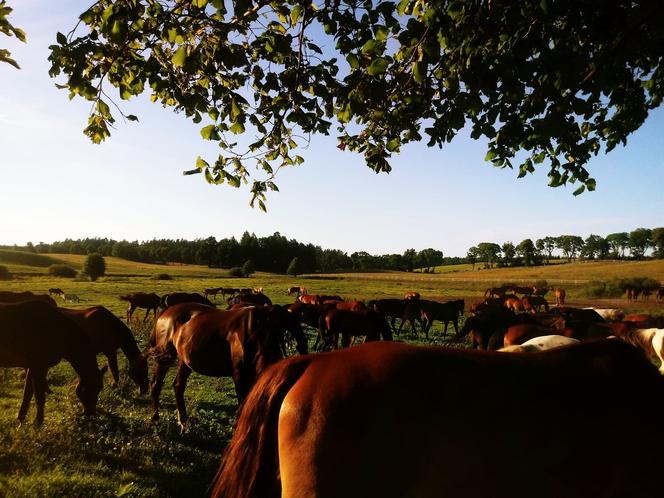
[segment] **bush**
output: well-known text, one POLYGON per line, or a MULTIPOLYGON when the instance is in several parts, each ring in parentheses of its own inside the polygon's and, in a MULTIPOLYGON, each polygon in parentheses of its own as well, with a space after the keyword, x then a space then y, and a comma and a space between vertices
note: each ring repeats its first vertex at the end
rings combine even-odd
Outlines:
POLYGON ((291 260, 287 270, 287 274, 292 276, 296 276, 302 273, 302 270, 299 258, 295 257, 291 260))
POLYGON ((88 275, 91 281, 96 281, 97 279, 105 274, 106 266, 104 258, 100 254, 96 253, 90 253, 87 257, 84 263, 83 270, 86 275, 88 275))
POLYGON ((52 276, 58 277, 73 278, 77 276, 77 271, 69 266, 64 264, 53 264, 48 267, 48 274, 52 276))
POLYGON ((593 298, 620 298, 624 292, 624 280, 614 279, 609 281, 595 281, 586 285, 585 290, 586 296, 593 298))
POLYGON ((229 271, 229 276, 234 277, 240 277, 240 278, 245 276, 241 267, 237 266, 236 267, 232 267, 229 271))
POLYGON ((0 280, 10 280, 12 279, 12 275, 6 266, 2 265, 0 265, 0 280))
POLYGON ((247 260, 242 267, 242 272, 245 277, 248 277, 255 272, 254 266, 252 261, 251 260, 247 260))
POLYGON ((156 273, 158 274, 154 274, 152 277, 153 280, 173 280, 173 277, 166 273, 156 273))

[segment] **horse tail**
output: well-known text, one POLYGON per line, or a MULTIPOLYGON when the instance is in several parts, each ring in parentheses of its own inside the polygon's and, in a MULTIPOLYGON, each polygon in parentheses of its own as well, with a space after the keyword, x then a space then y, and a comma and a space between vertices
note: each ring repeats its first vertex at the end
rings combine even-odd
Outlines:
POLYGON ((302 375, 311 361, 311 356, 299 356, 273 365, 262 374, 241 407, 233 437, 225 451, 213 483, 211 495, 214 498, 277 498, 281 496, 281 485, 278 477, 279 471, 278 444, 278 418, 283 401, 289 391, 302 375))

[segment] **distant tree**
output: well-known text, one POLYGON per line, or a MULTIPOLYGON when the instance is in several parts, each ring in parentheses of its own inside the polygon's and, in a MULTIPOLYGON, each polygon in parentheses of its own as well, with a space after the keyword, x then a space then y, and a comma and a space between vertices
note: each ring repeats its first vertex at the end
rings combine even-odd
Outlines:
POLYGON ((10 280, 12 279, 12 275, 6 266, 2 265, 0 265, 0 280, 10 280))
POLYGON ((403 263, 404 261, 406 271, 410 272, 417 267, 417 252, 413 249, 407 249, 403 254, 403 263))
POLYGON ((245 276, 243 272, 242 267, 236 266, 235 266, 229 269, 229 276, 234 277, 241 278, 245 276))
POLYGON ((625 252, 629 245, 629 234, 626 232, 619 232, 617 233, 613 233, 606 236, 606 239, 610 246, 612 255, 617 259, 621 259, 625 257, 625 252))
POLYGON ((96 281, 100 277, 105 275, 106 268, 106 264, 104 258, 100 254, 96 253, 92 253, 87 256, 84 263, 83 267, 83 271, 92 281, 96 281))
POLYGON ((541 239, 537 239, 535 243, 536 247, 542 255, 546 255, 546 263, 549 264, 553 253, 556 247, 556 237, 547 236, 541 239))
POLYGON ((243 265, 242 267, 242 271, 245 277, 248 277, 252 275, 255 271, 254 265, 252 261, 251 260, 247 260, 243 265))
POLYGON ((524 266, 530 266, 534 265, 536 261, 535 246, 531 239, 525 239, 516 246, 516 252, 522 257, 524 266))
POLYGON ((664 258, 664 227, 660 227, 652 230, 651 241, 652 239, 652 245, 654 248, 654 256, 657 258, 664 258))
POLYGON ((649 229, 642 228, 638 228, 629 233, 629 245, 631 256, 638 260, 643 259, 645 253, 652 243, 651 237, 653 232, 649 229))
POLYGON ((503 243, 501 248, 503 255, 503 260, 505 264, 510 266, 513 265, 516 254, 516 249, 513 243, 509 241, 503 243))
POLYGON ((478 260, 479 256, 479 251, 478 247, 474 246, 473 246, 469 248, 467 252, 466 259, 472 266, 473 271, 475 269, 475 265, 478 260))
POLYGON ((556 245, 563 253, 569 262, 571 262, 583 248, 584 242, 582 238, 578 236, 572 235, 562 235, 556 238, 556 245))
POLYGON ((494 264, 498 261, 501 250, 500 246, 495 243, 483 242, 477 245, 478 251, 478 259, 484 262, 486 268, 492 268, 494 264))
POLYGON ((298 257, 294 257, 291 261, 286 272, 289 275, 293 276, 297 276, 301 274, 302 270, 299 258, 298 257))
POLYGON ((435 271, 435 267, 441 265, 443 261, 443 252, 432 248, 427 248, 419 252, 417 258, 422 268, 427 268, 431 272, 435 271))
POLYGON ((585 259, 606 259, 610 250, 610 244, 604 237, 592 234, 585 239, 581 255, 585 259))

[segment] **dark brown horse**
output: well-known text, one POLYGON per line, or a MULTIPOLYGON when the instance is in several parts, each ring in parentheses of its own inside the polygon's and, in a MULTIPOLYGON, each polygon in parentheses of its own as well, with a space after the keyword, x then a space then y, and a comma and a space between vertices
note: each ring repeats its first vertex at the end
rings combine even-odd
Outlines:
POLYGON ((222 287, 218 287, 216 288, 205 288, 204 291, 204 297, 206 298, 211 297, 214 299, 218 293, 220 293, 223 289, 222 287))
POLYGON ((239 402, 243 401, 257 377, 266 367, 282 358, 286 332, 290 334, 297 342, 298 351, 304 354, 307 350, 306 337, 298 323, 290 313, 278 306, 250 307, 232 311, 224 311, 194 303, 187 303, 170 307, 160 315, 156 323, 151 340, 151 353, 156 361, 151 387, 153 415, 153 421, 159 418, 159 399, 165 376, 170 366, 177 361, 177 370, 173 384, 175 392, 179 424, 184 429, 186 425, 186 413, 184 393, 188 377, 193 372, 212 377, 228 376, 233 378, 239 402))
POLYGON ((58 307, 56 302, 50 295, 35 294, 29 291, 20 292, 0 291, 0 303, 16 303, 28 301, 39 301, 44 302, 53 307, 58 307))
POLYGON ((392 332, 385 318, 375 311, 366 309, 356 311, 336 308, 329 311, 322 318, 320 322, 319 338, 323 338, 327 342, 331 344, 333 349, 338 349, 338 338, 341 337, 341 346, 346 347, 350 346, 352 338, 364 336, 366 342, 376 341, 381 339, 386 340, 392 340, 392 332))
POLYGON ((426 337, 428 338, 428 333, 434 321, 438 320, 444 323, 444 335, 448 334, 447 333, 448 322, 452 322, 454 326, 455 334, 458 334, 458 321, 460 316, 463 315, 465 304, 464 300, 455 300, 442 303, 426 300, 421 300, 421 317, 424 324, 423 327, 426 337))
POLYGON ((534 312, 540 312, 542 306, 547 313, 549 311, 549 307, 548 303, 546 299, 540 296, 536 295, 532 295, 528 296, 524 296, 521 301, 524 309, 527 312, 536 313, 534 312))
POLYGON ((390 325, 393 332, 400 333, 404 323, 409 322, 411 326, 411 332, 416 334, 415 321, 420 319, 420 309, 419 300, 407 300, 403 299, 385 298, 368 302, 368 307, 374 310, 386 318, 390 318, 390 325), (397 317, 401 322, 397 330, 397 328, 395 324, 397 317))
POLYGON ((249 293, 241 293, 235 296, 228 299, 229 306, 240 304, 245 305, 261 306, 272 305, 272 302, 269 297, 262 293, 256 294, 251 292, 249 293))
POLYGON ((497 350, 503 346, 503 340, 505 332, 510 326, 518 323, 518 318, 514 313, 503 307, 492 309, 467 318, 458 334, 454 336, 453 341, 459 341, 467 336, 471 336, 471 343, 473 348, 497 350))
POLYGON ((126 313, 126 318, 127 324, 130 324, 134 312, 137 308, 146 309, 146 311, 143 322, 145 322, 151 310, 153 312, 154 318, 156 321, 157 312, 160 306, 160 298, 156 293, 135 292, 119 297, 120 299, 129 302, 129 306, 126 313))
POLYGON ((295 316, 301 324, 304 324, 314 328, 318 329, 320 324, 320 318, 330 310, 335 308, 334 304, 313 305, 297 302, 288 306, 287 310, 295 316))
POLYGON ((366 305, 361 301, 354 300, 354 301, 325 300, 324 300, 322 302, 323 305, 329 304, 333 306, 337 309, 341 309, 345 310, 356 311, 367 309, 366 305))
POLYGON ((130 329, 120 319, 107 309, 102 306, 96 306, 79 310, 59 308, 61 312, 79 325, 86 333, 96 353, 102 353, 107 357, 108 363, 115 385, 119 382, 119 372, 117 358, 117 350, 121 349, 129 363, 129 376, 138 386, 141 394, 146 394, 149 388, 147 355, 142 354, 130 329))
POLYGON ((379 498, 653 498, 662 495, 660 452, 664 442, 664 425, 658 414, 664 413, 664 382, 654 366, 632 347, 617 340, 572 345, 538 353, 496 353, 413 346, 388 342, 376 342, 325 354, 291 358, 273 366, 262 375, 240 411, 234 435, 224 454, 212 491, 212 498, 311 498, 316 497, 379 498))
POLYGON ((23 422, 34 394, 37 407, 35 423, 41 425, 44 419, 45 396, 48 389, 46 377, 49 368, 59 363, 63 358, 71 364, 79 377, 76 389, 76 393, 82 404, 86 415, 91 415, 95 413, 99 393, 102 387, 102 375, 106 368, 99 370, 97 365, 96 354, 87 335, 76 323, 48 304, 38 301, 30 301, 13 304, 0 304, 0 367, 18 367, 26 369, 26 375, 23 399, 18 415, 19 421, 23 422))
POLYGON ((216 306, 210 300, 198 293, 174 292, 162 296, 160 306, 165 309, 178 304, 193 303, 201 304, 213 307, 216 306))

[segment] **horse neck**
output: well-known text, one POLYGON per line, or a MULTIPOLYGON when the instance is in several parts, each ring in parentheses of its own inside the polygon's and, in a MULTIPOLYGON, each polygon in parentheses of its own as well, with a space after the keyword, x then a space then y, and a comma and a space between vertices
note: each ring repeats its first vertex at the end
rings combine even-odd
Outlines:
POLYGON ((98 368, 95 352, 88 342, 86 336, 80 337, 70 337, 69 339, 71 343, 63 356, 72 366, 79 377, 85 377, 92 374, 93 372, 97 372, 98 368))
POLYGON ((119 346, 122 351, 128 359, 131 362, 141 354, 140 350, 131 331, 123 324, 119 330, 120 342, 119 346))

